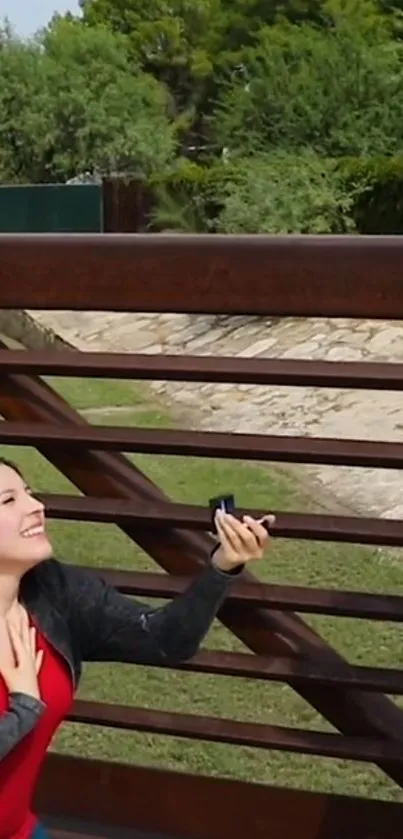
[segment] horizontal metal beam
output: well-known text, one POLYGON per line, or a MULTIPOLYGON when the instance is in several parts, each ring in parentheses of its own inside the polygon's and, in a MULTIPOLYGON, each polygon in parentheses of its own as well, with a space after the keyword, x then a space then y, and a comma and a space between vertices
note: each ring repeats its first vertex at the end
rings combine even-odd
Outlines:
MULTIPOLYGON (((150 505, 142 503, 136 504, 128 500, 104 499, 89 496, 83 497, 52 494, 41 494, 41 499, 45 505, 48 516, 58 519, 112 523, 118 524, 130 521, 142 527, 159 526, 168 526, 203 531, 211 531, 211 522, 209 510, 201 506, 180 504, 172 502, 150 505)), ((322 541, 330 541, 399 547, 403 545, 403 520, 397 520, 346 516, 292 513, 270 510, 277 518, 270 531, 274 537, 322 541)), ((268 510, 245 508, 238 508, 237 514, 241 516, 247 514, 258 518, 266 514, 268 510)))
POLYGON ((337 734, 326 733, 218 718, 139 708, 77 700, 68 717, 69 721, 122 729, 175 736, 195 740, 199 740, 321 756, 340 759, 369 762, 392 761, 397 764, 403 764, 403 752, 400 744, 387 739, 364 737, 348 737, 337 734))
MULTIPOLYGON (((355 617, 365 619, 398 622, 403 622, 403 597, 398 595, 372 594, 357 592, 262 583, 262 582, 239 582, 235 582, 228 596, 228 603, 257 608, 286 612, 295 611, 300 613, 323 614, 339 617, 355 617)), ((187 578, 147 572, 136 572, 103 568, 99 570, 87 566, 86 572, 102 578, 109 584, 126 594, 133 596, 163 598, 172 598, 181 593, 191 581, 187 578)))
POLYGON ((399 695, 403 695, 403 670, 348 665, 336 666, 328 666, 301 659, 295 659, 273 656, 261 656, 251 654, 204 650, 187 662, 164 666, 167 668, 181 671, 220 676, 254 679, 272 682, 285 682, 295 686, 315 686, 334 688, 343 688, 399 695))
POLYGON ((384 390, 403 391, 403 364, 393 363, 341 362, 281 359, 220 357, 214 356, 187 356, 121 353, 106 353, 57 350, 36 351, 0 350, 0 372, 7 373, 72 377, 110 378, 141 380, 157 380, 268 385, 295 387, 311 386, 329 388, 384 390))
POLYGON ((300 463, 308 463, 393 469, 403 469, 403 443, 389 443, 346 439, 296 437, 292 436, 256 435, 163 429, 149 429, 83 425, 78 427, 68 423, 61 425, 4 421, 0 423, 0 443, 27 446, 39 446, 46 443, 73 447, 76 451, 80 449, 201 457, 300 463))
POLYGON ((401 236, 251 236, 131 234, 56 234, 4 235, 0 235, 0 308, 52 309, 243 314, 278 316, 311 316, 381 318, 403 319, 403 297, 401 293, 403 242, 401 236))
POLYGON ((72 820, 86 819, 107 825, 129 829, 142 829, 146 835, 168 833, 170 837, 186 837, 192 839, 297 839, 401 839, 403 807, 401 803, 322 793, 225 778, 221 778, 120 763, 116 761, 88 760, 52 752, 44 763, 36 794, 36 812, 52 815, 49 821, 49 829, 64 815, 72 820), (109 795, 99 795, 105 788, 109 795), (135 796, 127 793, 135 789, 135 796))

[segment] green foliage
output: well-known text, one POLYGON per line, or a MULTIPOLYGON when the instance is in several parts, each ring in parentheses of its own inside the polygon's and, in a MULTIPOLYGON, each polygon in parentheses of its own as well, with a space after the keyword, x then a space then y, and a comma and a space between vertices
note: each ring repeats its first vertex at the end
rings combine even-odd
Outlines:
POLYGON ((381 233, 398 234, 403 232, 403 157, 352 158, 326 159, 309 152, 299 155, 276 152, 245 158, 234 158, 227 162, 219 161, 207 168, 182 159, 167 171, 153 176, 148 183, 154 198, 154 209, 149 220, 151 230, 175 230, 179 232, 200 232, 211 231, 233 233, 239 232, 250 233, 350 233, 355 231, 365 234, 381 233))
POLYGON ((102 28, 84 28, 78 22, 60 19, 36 42, 25 44, 12 37, 7 39, 0 51, 0 176, 2 180, 39 182, 62 180, 87 170, 98 170, 109 173, 121 169, 148 173, 166 166, 175 153, 176 143, 174 129, 168 118, 168 98, 165 90, 155 79, 139 71, 134 72, 129 62, 125 39, 102 28))
POLYGON ((341 232, 353 229, 355 222, 361 232, 401 231, 400 160, 403 131, 403 0, 148 0, 81 0, 83 18, 55 15, 47 29, 29 42, 20 42, 7 24, 0 33, 0 181, 53 182, 88 171, 136 177, 146 198, 138 213, 145 215, 142 229, 196 231, 212 230, 341 232))
POLYGON ((196 117, 196 110, 200 102, 204 101, 208 85, 213 76, 214 68, 214 57, 221 51, 224 19, 220 13, 221 0, 150 0, 128 0, 124 3, 113 0, 84 0, 82 6, 84 21, 87 26, 105 24, 114 32, 122 33, 128 38, 132 59, 146 72, 151 74, 168 88, 175 106, 175 114, 187 115, 186 129, 196 117))
POLYGON ((386 158, 352 158, 342 159, 337 163, 338 169, 347 189, 355 192, 355 197, 353 212, 358 231, 363 234, 403 234, 403 155, 394 157, 386 158))
POLYGON ((82 0, 81 5, 85 26, 105 25, 115 32, 124 34, 129 40, 132 59, 146 72, 150 73, 168 88, 174 104, 174 116, 185 139, 199 138, 203 133, 203 119, 210 114, 224 81, 242 74, 243 65, 249 49, 257 44, 262 27, 284 15, 290 20, 299 22, 307 18, 317 22, 322 19, 323 0, 235 0, 150 0, 146 3, 141 0, 82 0))
POLYGON ((286 234, 296 232, 306 234, 345 233, 354 231, 354 223, 352 215, 353 193, 345 188, 343 178, 339 173, 335 162, 318 157, 311 153, 297 155, 275 152, 270 155, 262 155, 240 160, 231 167, 231 175, 224 186, 222 195, 223 207, 217 220, 217 230, 226 233, 257 233, 286 234))
POLYGON ((79 168, 84 159, 88 168, 97 168, 108 172, 125 169, 148 173, 164 166, 174 153, 175 143, 173 129, 168 120, 168 96, 155 79, 131 68, 128 58, 125 39, 101 27, 92 29, 61 21, 59 26, 45 37, 45 44, 49 65, 49 75, 53 99, 53 109, 57 101, 56 122, 60 130, 55 160, 62 170, 79 168))
POLYGON ((310 148, 327 157, 351 155, 387 154, 399 150, 403 131, 403 79, 402 56, 400 45, 391 41, 381 29, 376 33, 370 26, 368 33, 344 22, 335 26, 324 35, 320 30, 309 25, 294 26, 285 23, 261 29, 259 46, 251 53, 245 74, 247 80, 230 85, 223 95, 211 121, 212 137, 216 147, 229 146, 249 153, 270 149, 296 150, 310 148))
POLYGON ((34 44, 24 45, 16 40, 8 29, 2 32, 0 56, 0 180, 4 182, 13 181, 38 181, 47 171, 47 153, 52 141, 52 127, 49 123, 47 111, 47 95, 45 74, 42 61, 34 44))
POLYGON ((205 193, 210 170, 181 157, 170 169, 151 178, 149 182, 154 198, 154 208, 151 213, 149 221, 149 230, 154 231, 174 231, 184 233, 205 232, 209 230, 210 222, 205 193))

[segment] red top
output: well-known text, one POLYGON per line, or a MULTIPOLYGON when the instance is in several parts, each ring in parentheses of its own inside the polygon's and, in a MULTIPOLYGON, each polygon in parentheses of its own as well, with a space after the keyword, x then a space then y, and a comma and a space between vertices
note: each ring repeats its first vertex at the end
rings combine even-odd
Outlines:
MULTIPOLYGON (((58 727, 70 710, 73 700, 74 693, 71 675, 67 664, 38 631, 37 640, 37 647, 44 650, 44 657, 39 678, 41 696, 47 707, 33 730, 0 762, 0 839, 30 839, 37 822, 30 808, 38 775, 49 744, 58 727)), ((3 680, 0 674, 0 715, 8 709, 8 693, 3 680)))

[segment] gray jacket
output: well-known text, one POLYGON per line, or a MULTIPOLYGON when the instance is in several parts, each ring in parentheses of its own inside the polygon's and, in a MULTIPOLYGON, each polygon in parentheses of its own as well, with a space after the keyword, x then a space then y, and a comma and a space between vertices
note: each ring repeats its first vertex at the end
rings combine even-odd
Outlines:
MULTIPOLYGON (((21 600, 36 622, 40 631, 65 660, 71 672, 75 689, 80 679, 82 663, 86 661, 108 661, 148 664, 174 663, 190 659, 197 651, 225 597, 234 574, 227 574, 215 568, 212 563, 191 583, 186 591, 163 607, 154 608, 127 597, 108 585, 101 579, 75 567, 53 559, 42 563, 26 574, 21 584, 21 600)), ((11 693, 9 710, 0 716, 0 760, 6 756, 35 726, 47 706, 41 701, 22 693, 11 693)))

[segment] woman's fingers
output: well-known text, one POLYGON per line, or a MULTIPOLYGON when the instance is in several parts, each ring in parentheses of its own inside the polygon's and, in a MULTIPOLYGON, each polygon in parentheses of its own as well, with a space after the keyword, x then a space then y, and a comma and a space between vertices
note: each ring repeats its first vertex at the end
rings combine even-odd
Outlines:
POLYGON ((36 675, 39 675, 42 665, 44 657, 44 652, 45 651, 41 650, 36 654, 36 675))
POLYGON ((246 530, 236 518, 229 514, 223 514, 220 510, 217 515, 219 524, 226 537, 228 542, 234 550, 238 550, 242 548, 244 544, 245 538, 244 530, 246 530))
POLYGON ((262 547, 265 546, 268 541, 269 537, 269 533, 267 529, 264 525, 265 519, 256 520, 249 516, 244 516, 243 521, 250 530, 254 535, 258 545, 262 547))
POLYGON ((225 553, 230 553, 235 550, 229 539, 226 531, 221 521, 217 516, 216 521, 217 534, 219 538, 220 544, 225 553))
POLYGON ((26 651, 31 651, 31 635, 29 623, 29 618, 27 613, 25 609, 23 609, 22 620, 21 618, 22 638, 26 651))
POLYGON ((15 627, 11 622, 7 622, 7 628, 13 653, 15 658, 16 664, 17 665, 20 663, 24 656, 24 645, 22 640, 18 632, 15 627))
POLYGON ((228 560, 246 562, 251 559, 258 559, 262 557, 269 540, 269 529, 274 523, 276 517, 269 515, 257 520, 250 516, 243 516, 242 522, 234 516, 217 510, 215 521, 218 535, 222 549, 226 555, 228 560))
POLYGON ((9 634, 10 640, 17 664, 21 662, 24 657, 29 656, 34 662, 36 658, 37 635, 36 628, 29 625, 29 617, 25 610, 19 617, 18 623, 13 620, 7 620, 7 629, 9 634))
POLYGON ((30 643, 30 652, 32 656, 34 660, 36 656, 36 629, 35 627, 31 627, 29 631, 30 643))

